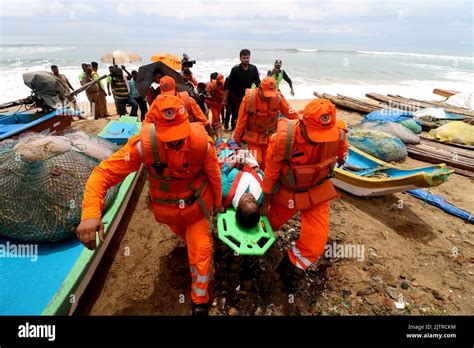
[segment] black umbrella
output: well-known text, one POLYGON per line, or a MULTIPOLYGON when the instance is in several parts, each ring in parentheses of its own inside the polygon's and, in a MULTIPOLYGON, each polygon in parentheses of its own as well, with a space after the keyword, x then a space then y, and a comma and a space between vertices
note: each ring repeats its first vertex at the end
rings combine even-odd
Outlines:
POLYGON ((46 105, 52 108, 57 109, 63 106, 63 100, 67 100, 68 94, 65 84, 60 79, 51 73, 46 71, 36 71, 32 72, 28 72, 23 74, 24 83, 31 89, 36 97, 42 99, 46 105))
POLYGON ((184 81, 180 73, 171 68, 162 62, 156 62, 139 67, 136 83, 135 85, 140 94, 145 99, 150 86, 154 81, 153 71, 158 68, 160 68, 164 75, 174 78, 178 91, 186 91, 187 89, 184 81))

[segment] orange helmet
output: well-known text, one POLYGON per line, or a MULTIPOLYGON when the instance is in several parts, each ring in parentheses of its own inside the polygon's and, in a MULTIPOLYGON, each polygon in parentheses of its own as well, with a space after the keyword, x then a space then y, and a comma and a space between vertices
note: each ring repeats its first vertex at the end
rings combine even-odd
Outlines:
POLYGON ((179 140, 188 137, 190 134, 190 125, 185 105, 178 96, 164 94, 166 95, 159 95, 154 102, 151 110, 150 111, 153 117, 153 122, 155 123, 158 139, 164 142, 169 142, 179 140))
POLYGON ((339 136, 339 131, 336 125, 336 106, 326 99, 315 99, 306 105, 303 111, 303 116, 302 120, 306 128, 308 136, 313 142, 330 142, 338 140, 339 136))

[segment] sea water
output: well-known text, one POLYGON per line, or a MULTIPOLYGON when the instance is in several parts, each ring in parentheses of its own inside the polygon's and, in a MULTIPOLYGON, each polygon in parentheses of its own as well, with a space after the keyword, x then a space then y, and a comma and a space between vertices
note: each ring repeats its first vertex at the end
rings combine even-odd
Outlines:
MULTIPOLYGON (((474 57, 398 52, 345 51, 333 51, 329 50, 288 48, 282 49, 254 48, 249 44, 251 51, 251 63, 256 65, 262 79, 273 65, 275 59, 281 59, 285 70, 293 81, 296 99, 313 98, 313 92, 340 94, 362 99, 366 93, 398 94, 408 97, 433 100, 442 98, 431 94, 434 87, 462 91, 472 91, 474 83, 474 57)), ((65 45, 45 44, 17 44, 10 42, 0 44, 0 103, 11 101, 30 95, 30 90, 23 82, 22 74, 31 71, 49 70, 52 64, 58 65, 60 72, 66 75, 75 89, 81 86, 78 77, 81 70, 81 63, 95 61, 99 62, 99 71, 100 75, 108 73, 108 63, 102 63, 99 58, 107 53, 119 49, 138 53, 143 59, 127 66, 128 72, 150 62, 149 57, 158 52, 168 52, 181 56, 185 52, 198 63, 191 69, 199 82, 208 82, 211 72, 218 72, 227 76, 233 66, 239 63, 239 48, 203 47, 196 45, 185 47, 156 47, 152 44, 142 45, 138 44, 116 45, 80 44, 65 45)), ((291 99, 288 85, 282 81, 281 90, 287 98, 291 99)), ((85 94, 81 92, 78 101, 87 101, 85 94)), ((109 102, 113 102, 112 97, 107 97, 109 102)))

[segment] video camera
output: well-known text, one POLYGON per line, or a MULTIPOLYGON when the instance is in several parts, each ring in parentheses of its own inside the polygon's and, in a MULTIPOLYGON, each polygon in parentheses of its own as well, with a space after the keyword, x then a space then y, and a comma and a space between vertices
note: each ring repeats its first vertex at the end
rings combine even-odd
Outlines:
POLYGON ((183 60, 182 63, 182 67, 185 68, 192 68, 195 63, 196 65, 196 60, 186 60, 188 61, 183 60))
POLYGON ((183 57, 181 61, 182 67, 182 69, 187 68, 192 68, 195 63, 196 65, 196 60, 190 60, 189 55, 187 53, 183 53, 183 57))

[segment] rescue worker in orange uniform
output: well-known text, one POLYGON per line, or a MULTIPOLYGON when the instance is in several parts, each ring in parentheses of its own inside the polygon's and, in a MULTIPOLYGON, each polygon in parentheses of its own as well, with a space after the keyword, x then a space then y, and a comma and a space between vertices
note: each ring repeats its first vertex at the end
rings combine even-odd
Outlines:
POLYGON ((167 225, 174 232, 187 241, 192 284, 193 315, 208 315, 208 290, 212 253, 212 242, 210 232, 210 220, 211 208, 214 207, 214 213, 223 211, 222 202, 221 174, 213 141, 206 133, 201 123, 190 123, 186 109, 180 98, 172 95, 161 95, 156 98, 147 115, 149 122, 143 124, 140 134, 130 138, 125 146, 95 168, 87 182, 82 207, 82 218, 77 230, 79 239, 88 249, 96 248, 96 231, 98 231, 100 240, 104 241, 104 227, 101 220, 104 198, 108 189, 124 180, 128 174, 137 171, 142 163, 146 168, 150 185, 150 197, 151 208, 157 221, 167 225))
POLYGON ((291 107, 284 97, 276 88, 276 80, 272 77, 265 77, 257 89, 247 89, 239 110, 236 128, 234 132, 234 139, 236 143, 240 145, 241 141, 245 141, 252 152, 262 170, 265 170, 265 160, 270 137, 275 132, 280 113, 290 119, 297 119, 298 115, 291 107))
POLYGON ((211 81, 207 84, 207 89, 209 93, 209 97, 204 100, 209 107, 211 112, 212 118, 212 127, 217 133, 220 129, 220 117, 222 110, 223 106, 222 102, 224 93, 224 77, 222 74, 213 73, 211 76, 211 81))
POLYGON ((329 227, 330 207, 330 200, 339 197, 330 179, 335 165, 343 166, 348 152, 347 128, 344 122, 336 120, 336 107, 327 99, 315 99, 304 108, 302 120, 279 119, 277 133, 271 137, 266 159, 266 166, 263 183, 264 200, 261 210, 261 215, 267 215, 273 229, 277 230, 287 221, 299 211, 301 211, 301 228, 299 237, 280 263, 277 270, 289 292, 294 292, 299 275, 311 265, 315 263, 323 252, 327 241, 329 227))
MULTIPOLYGON (((190 97, 187 91, 177 92, 175 80, 169 76, 165 76, 160 79, 160 95, 173 95, 177 96, 181 99, 185 106, 190 122, 198 122, 202 123, 208 133, 211 137, 215 137, 215 133, 210 125, 209 121, 202 111, 201 109, 194 99, 190 97)), ((152 116, 145 115, 145 122, 150 122, 152 116)))

